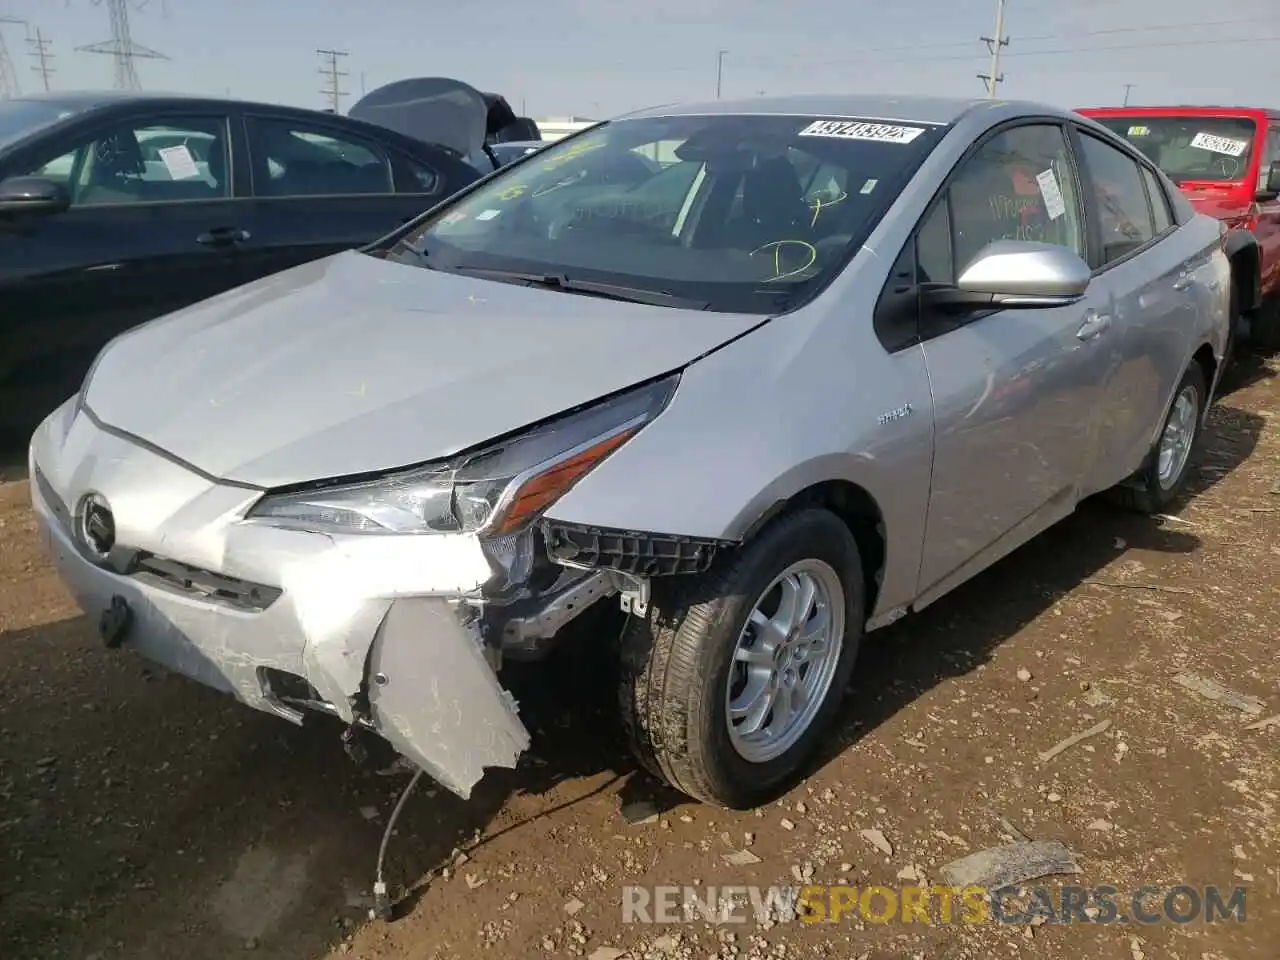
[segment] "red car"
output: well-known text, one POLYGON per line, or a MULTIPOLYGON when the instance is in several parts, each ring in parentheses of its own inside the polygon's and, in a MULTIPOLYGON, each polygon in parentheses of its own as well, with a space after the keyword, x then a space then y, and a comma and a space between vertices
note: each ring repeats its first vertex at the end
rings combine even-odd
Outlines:
POLYGON ((1263 350, 1280 350, 1280 110, 1239 107, 1201 106, 1166 106, 1162 107, 1096 107, 1077 110, 1135 145, 1171 178, 1200 212, 1219 218, 1231 229, 1228 236, 1239 314, 1248 319, 1251 340, 1263 350))

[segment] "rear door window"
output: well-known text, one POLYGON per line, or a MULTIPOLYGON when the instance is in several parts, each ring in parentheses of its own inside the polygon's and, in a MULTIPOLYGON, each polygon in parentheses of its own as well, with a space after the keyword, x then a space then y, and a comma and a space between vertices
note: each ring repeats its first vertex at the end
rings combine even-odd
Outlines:
POLYGON ((1110 263, 1123 257, 1152 240, 1156 234, 1141 165, 1122 151, 1095 137, 1083 133, 1081 140, 1082 151, 1102 237, 1104 263, 1110 263))
POLYGON ((256 117, 247 120, 250 153, 254 169, 254 194, 261 197, 308 197, 395 193, 388 157, 378 146, 322 128, 291 120, 256 117))

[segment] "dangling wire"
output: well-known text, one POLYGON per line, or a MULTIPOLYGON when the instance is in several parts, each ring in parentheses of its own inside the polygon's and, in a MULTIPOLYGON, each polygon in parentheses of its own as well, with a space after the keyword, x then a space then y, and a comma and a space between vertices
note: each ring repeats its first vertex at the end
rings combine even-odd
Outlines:
POLYGON ((419 767, 400 796, 389 818, 380 843, 377 860, 375 884, 373 888, 374 906, 371 912, 375 919, 390 920, 392 915, 392 906, 383 875, 385 856, 393 830, 408 798, 416 786, 424 771, 419 767))

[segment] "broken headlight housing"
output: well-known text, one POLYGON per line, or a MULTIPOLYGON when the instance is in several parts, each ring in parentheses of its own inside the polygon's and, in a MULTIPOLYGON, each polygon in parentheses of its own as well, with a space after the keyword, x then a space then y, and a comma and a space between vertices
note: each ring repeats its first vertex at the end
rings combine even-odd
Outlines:
POLYGON ((344 482, 263 496, 249 512, 246 519, 315 532, 342 534, 392 534, 475 533, 492 540, 507 540, 525 528, 570 489, 582 477, 660 413, 674 394, 678 374, 631 390, 443 463, 431 464, 362 482, 344 482))

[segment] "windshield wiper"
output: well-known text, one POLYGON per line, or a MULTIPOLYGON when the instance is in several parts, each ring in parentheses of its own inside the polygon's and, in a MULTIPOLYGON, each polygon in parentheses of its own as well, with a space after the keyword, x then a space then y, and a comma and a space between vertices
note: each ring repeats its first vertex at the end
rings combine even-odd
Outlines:
POLYGON ((465 266, 457 266, 449 268, 460 273, 506 282, 519 283, 567 292, 629 302, 696 310, 706 310, 710 303, 679 296, 658 290, 650 290, 596 281, 572 279, 563 274, 551 274, 524 272, 465 266))

